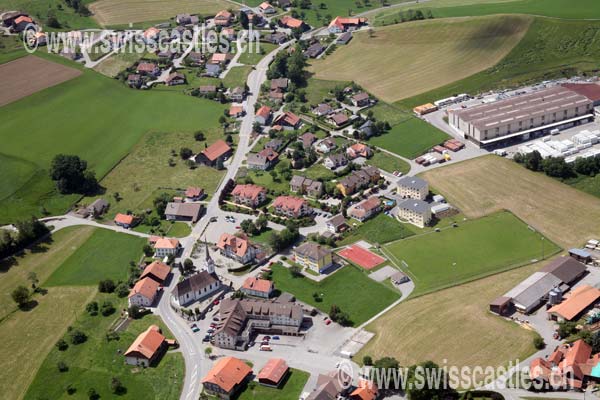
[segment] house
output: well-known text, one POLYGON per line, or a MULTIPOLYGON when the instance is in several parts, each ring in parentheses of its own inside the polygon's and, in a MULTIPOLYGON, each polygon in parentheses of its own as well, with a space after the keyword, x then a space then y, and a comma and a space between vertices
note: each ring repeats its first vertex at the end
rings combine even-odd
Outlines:
POLYGON ((194 201, 198 201, 202 199, 205 195, 204 190, 201 188, 197 187, 193 187, 189 186, 186 190, 184 194, 187 200, 194 201))
POLYGON ((216 64, 225 65, 229 63, 233 57, 234 56, 230 53, 213 53, 212 58, 211 56, 210 64, 216 64))
MULTIPOLYGON (((271 117, 272 112, 270 107, 263 105, 257 111, 255 115, 255 121, 261 125, 267 125, 271 117)), ((279 149, 273 149, 277 151, 279 149)))
POLYGON ((202 53, 193 51, 189 53, 187 57, 192 65, 195 66, 199 66, 203 64, 204 62, 204 57, 202 53))
POLYGON ((294 130, 299 128, 301 124, 301 120, 299 116, 290 111, 286 111, 275 118, 274 124, 282 126, 286 130, 294 130))
POLYGON ((419 199, 407 199, 397 205, 398 211, 398 218, 401 220, 406 221, 423 229, 431 220, 431 210, 429 204, 419 199))
POLYGON ((165 81, 166 85, 169 86, 181 85, 186 83, 186 78, 184 74, 182 73, 176 72, 172 72, 174 73, 169 74, 165 81))
POLYGON ((347 196, 367 187, 372 183, 376 183, 381 177, 378 169, 372 166, 367 166, 357 171, 353 171, 352 173, 338 181, 337 187, 343 196, 347 196))
POLYGON ((252 373, 252 369, 245 362, 234 357, 229 356, 219 359, 211 369, 201 381, 203 385, 204 390, 207 394, 215 396, 221 399, 228 400, 234 397, 243 385, 246 380, 248 380, 252 373))
POLYGON ((160 74, 160 70, 157 64, 148 62, 140 62, 137 67, 136 69, 136 73, 139 74, 143 75, 156 76, 160 74))
POLYGON ((346 224, 346 220, 342 214, 341 213, 332 217, 326 221, 326 226, 328 231, 334 234, 341 232, 348 228, 348 225, 346 224))
POLYGON ((18 33, 22 32, 26 30, 28 26, 35 25, 33 19, 26 15, 21 15, 13 20, 11 31, 14 32, 18 33))
POLYGON ((344 166, 348 164, 348 160, 345 154, 343 153, 335 153, 337 154, 332 154, 326 157, 323 162, 324 166, 329 169, 332 170, 336 169, 342 166, 344 166))
POLYGON ((151 43, 156 41, 159 37, 160 33, 160 29, 159 29, 155 27, 150 27, 144 31, 142 35, 143 37, 143 41, 146 43, 151 43))
POLYGON ((336 16, 330 23, 328 27, 329 33, 340 33, 355 30, 366 24, 367 20, 366 18, 358 17, 351 17, 343 18, 345 17, 336 16))
POLYGON ((135 216, 131 215, 119 213, 115 215, 114 222, 115 224, 124 228, 127 229, 131 228, 134 224, 135 220, 135 216))
POLYGON ((159 327, 156 325, 151 325, 137 337, 124 354, 125 358, 125 362, 129 365, 148 367, 157 360, 167 347, 167 343, 166 339, 162 334, 159 327))
POLYGON ((310 132, 306 132, 297 139, 302 142, 303 148, 306 150, 310 149, 313 143, 317 140, 317 136, 310 132))
POLYGON ((178 239, 170 238, 159 238, 154 245, 155 255, 153 255, 157 258, 163 258, 171 255, 176 256, 182 248, 181 244, 178 239))
POLYGON ((397 194, 403 198, 416 199, 421 200, 425 200, 429 193, 429 187, 427 181, 421 178, 414 176, 404 176, 397 181, 397 194))
POLYGON ((203 205, 199 203, 169 202, 166 207, 165 212, 165 218, 170 221, 186 221, 194 223, 199 220, 203 211, 203 205))
POLYGON ((318 152, 324 153, 328 153, 334 150, 337 146, 334 140, 328 137, 319 142, 319 143, 316 148, 318 152))
POLYGON ((354 159, 360 157, 368 158, 372 156, 372 151, 369 146, 366 145, 361 143, 356 143, 346 148, 346 153, 350 159, 354 159))
POLYGON ((208 95, 216 94, 217 90, 216 86, 214 85, 203 85, 205 86, 200 86, 199 89, 200 94, 205 96, 208 95))
POLYGON ((286 91, 288 87, 289 83, 289 79, 287 78, 277 78, 271 80, 270 89, 273 90, 277 90, 286 91))
POLYGON ((206 70, 205 75, 212 77, 218 77, 220 74, 222 69, 220 64, 216 64, 208 63, 205 68, 206 70))
POLYGON ((381 211, 381 203, 378 197, 373 196, 351 207, 348 213, 349 216, 362 222, 370 218, 375 215, 381 211))
POLYGON ((143 279, 148 277, 154 280, 160 284, 164 283, 171 271, 170 267, 166 264, 160 261, 155 261, 145 267, 139 279, 143 279))
POLYGON ((220 237, 216 247, 219 249, 221 254, 242 264, 247 264, 252 262, 255 260, 258 253, 258 249, 254 245, 253 246, 245 235, 235 236, 224 232, 220 237))
POLYGON ((375 131, 375 125, 372 120, 367 120, 357 128, 363 134, 365 138, 369 138, 374 135, 375 131))
POLYGON ((28 17, 28 14, 18 11, 14 11, 12 12, 6 12, 0 15, 2 19, 2 24, 3 26, 8 28, 12 26, 14 21, 18 18, 22 16, 24 16, 28 17))
POLYGON ((349 43, 349 42, 352 38, 353 37, 351 32, 348 31, 339 36, 336 40, 336 44, 339 45, 345 45, 349 43))
POLYGON ((266 199, 267 190, 263 187, 252 184, 245 184, 243 185, 236 185, 232 192, 232 194, 235 203, 245 205, 250 207, 255 208, 262 204, 266 199))
POLYGON ((164 61, 169 61, 173 59, 175 56, 177 54, 170 50, 163 50, 165 51, 160 51, 156 54, 158 58, 163 60, 164 61))
POLYGON ((325 103, 320 103, 322 104, 318 104, 318 106, 313 109, 313 114, 314 114, 318 116, 326 116, 332 113, 333 113, 333 109, 329 104, 325 103))
POLYGON ((584 311, 588 310, 597 303, 600 298, 600 290, 594 287, 587 285, 583 285, 574 289, 569 296, 559 304, 555 305, 548 310, 548 312, 551 318, 560 322, 575 320, 582 315, 584 311))
POLYGON ((229 111, 229 116, 233 118, 238 118, 244 115, 244 110, 242 105, 231 105, 229 111))
POLYGON ((327 374, 319 374, 317 380, 316 387, 306 398, 306 400, 334 400, 347 397, 346 396, 350 390, 352 377, 351 375, 341 369, 337 369, 327 374))
POLYGON ((301 194, 305 194, 311 197, 318 198, 323 194, 323 186, 324 186, 322 182, 303 177, 302 176, 294 175, 290 182, 290 191, 301 194))
POLYGON ((289 8, 292 6, 291 0, 277 0, 277 4, 278 3, 280 8, 284 9, 289 8))
POLYGON ((351 392, 349 396, 349 400, 376 400, 379 394, 378 387, 374 382, 364 379, 360 379, 356 388, 351 392))
POLYGON ((308 203, 305 199, 300 198, 291 196, 280 196, 275 199, 272 205, 276 214, 282 215, 291 218, 297 218, 310 215, 312 211, 308 203))
POLYGON ((225 141, 221 140, 217 140, 216 142, 209 146, 196 156, 196 162, 210 166, 218 166, 219 162, 225 161, 232 153, 232 149, 225 141))
POLYGON ((259 10, 265 14, 272 14, 276 12, 276 10, 271 4, 267 2, 264 2, 259 5, 259 10))
POLYGON ((303 267, 308 268, 315 272, 322 273, 333 265, 332 251, 328 248, 322 245, 312 242, 306 242, 301 245, 293 249, 294 261, 303 267))
POLYGON ((275 90, 270 90, 269 93, 269 99, 275 102, 282 102, 284 98, 284 92, 279 89, 275 90))
POLYGON ((173 292, 173 297, 179 306, 183 306, 210 296, 221 288, 221 283, 217 278, 207 271, 201 271, 178 282, 173 292))
POLYGON ((282 148, 283 144, 283 140, 278 138, 275 138, 269 141, 270 142, 265 143, 264 148, 267 149, 271 149, 275 151, 279 151, 282 148))
POLYGON ((175 19, 178 25, 193 25, 198 24, 199 20, 200 19, 196 16, 192 16, 189 14, 178 14, 175 19))
POLYGON ((345 125, 349 122, 349 118, 348 117, 345 113, 341 112, 333 114, 329 118, 329 122, 333 124, 337 127, 341 127, 345 125))
POLYGON ((247 295, 258 297, 266 298, 268 299, 272 294, 275 288, 273 282, 269 280, 252 277, 248 277, 244 282, 240 290, 247 295))
POLYGON ((240 103, 243 102, 246 93, 244 88, 239 86, 234 88, 230 91, 230 92, 229 96, 232 101, 240 103))
POLYGON ((247 164, 249 169, 258 170, 266 170, 272 167, 277 161, 279 155, 276 151, 266 148, 257 153, 250 153, 247 158, 247 164))
POLYGON ((278 21, 279 25, 286 28, 293 29, 299 29, 303 31, 306 30, 307 26, 303 21, 292 17, 288 15, 285 15, 278 21))
POLYGON ((264 36, 263 39, 265 41, 274 44, 281 44, 285 43, 288 39, 288 35, 283 32, 274 32, 276 33, 271 33, 264 36))
POLYGON ((140 74, 129 74, 127 78, 127 82, 130 87, 134 87, 139 88, 143 82, 140 74))
POLYGON ((233 14, 226 10, 222 10, 217 13, 214 18, 214 24, 218 26, 229 26, 232 22, 233 18, 233 14))
POLYGON ((274 358, 268 360, 264 367, 260 370, 258 376, 257 376, 259 384, 267 386, 276 388, 280 386, 287 376, 290 371, 289 367, 284 359, 278 358, 274 358))
POLYGON ((235 29, 231 28, 226 28, 221 30, 221 36, 225 38, 230 41, 236 40, 237 36, 235 29))
POLYGON ((325 51, 325 47, 319 42, 317 41, 309 46, 303 53, 305 57, 312 58, 316 58, 325 51))
POLYGON ((391 282, 396 285, 399 285, 407 282, 411 280, 409 278, 404 272, 400 271, 399 271, 395 273, 390 277, 391 282))
POLYGON ((356 107, 363 107, 368 105, 370 101, 370 99, 369 95, 365 92, 360 92, 353 96, 352 96, 351 100, 352 104, 356 107))
POLYGON ((153 279, 149 277, 145 277, 137 281, 134 286, 130 291, 128 298, 128 302, 129 306, 136 305, 140 307, 151 307, 155 299, 160 287, 160 283, 153 279))
POLYGON ((97 217, 101 215, 108 209, 109 205, 109 203, 104 199, 101 198, 97 199, 93 202, 87 207, 87 212, 94 217, 97 217))

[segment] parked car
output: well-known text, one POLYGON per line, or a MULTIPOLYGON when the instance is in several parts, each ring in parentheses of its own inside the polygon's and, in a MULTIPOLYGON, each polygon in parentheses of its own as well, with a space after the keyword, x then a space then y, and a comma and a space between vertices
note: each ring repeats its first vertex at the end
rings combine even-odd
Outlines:
POLYGON ((191 326, 191 330, 194 332, 196 332, 200 331, 200 329, 196 324, 192 324, 191 326))
POLYGON ((326 325, 330 325, 331 324, 331 320, 328 319, 325 323, 326 325))
POLYGON ((213 302, 214 305, 218 305, 220 303, 220 299, 219 301, 218 299, 213 302))
POLYGON ((202 342, 206 342, 205 343, 210 341, 210 337, 211 336, 207 335, 203 337, 202 342))
POLYGON ((268 345, 261 345, 260 350, 261 351, 272 351, 271 347, 268 345))
POLYGON ((274 336, 273 335, 272 340, 280 340, 280 337, 278 336, 274 336))

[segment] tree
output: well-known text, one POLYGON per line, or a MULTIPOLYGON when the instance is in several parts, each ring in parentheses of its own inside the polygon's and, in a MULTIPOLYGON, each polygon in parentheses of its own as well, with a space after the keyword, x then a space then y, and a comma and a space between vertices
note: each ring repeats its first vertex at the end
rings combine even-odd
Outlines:
POLYGON ((195 267, 193 262, 191 259, 187 258, 186 258, 183 263, 183 267, 185 275, 186 274, 190 274, 194 272, 195 271, 195 267))
POLYGON ((239 18, 240 20, 240 24, 244 30, 249 28, 249 20, 247 14, 244 12, 240 12, 239 18))
POLYGON ((119 395, 124 393, 125 389, 118 377, 112 377, 111 382, 111 390, 113 394, 115 394, 119 395))
POLYGON ((68 367, 66 363, 62 361, 58 361, 60 362, 57 362, 57 368, 59 372, 64 372, 68 371, 68 367))
POLYGON ((61 25, 57 18, 54 16, 48 16, 46 23, 47 26, 56 29, 60 29, 61 27, 61 25))
POLYGON ((30 299, 31 294, 28 288, 24 286, 20 285, 11 292, 11 296, 13 300, 21 308, 28 304, 30 299))
POLYGON ((261 232, 267 228, 268 224, 268 220, 265 214, 261 214, 257 219, 255 222, 256 229, 260 232, 261 232))
POLYGON ((205 136, 204 132, 199 130, 194 133, 194 139, 197 141, 204 141, 206 139, 205 136))
POLYGON ((455 390, 451 389, 448 381, 448 377, 444 370, 432 361, 426 361, 426 362, 410 367, 408 375, 407 395, 409 400, 425 400, 449 398, 455 394, 455 390), (439 376, 440 380, 434 379, 421 379, 428 376, 439 376))
POLYGON ((71 330, 69 335, 71 344, 76 345, 84 343, 87 339, 87 335, 83 332, 79 330, 75 329, 74 329, 72 330, 71 330))
POLYGON ((96 301, 92 301, 86 305, 86 313, 87 311, 89 315, 94 316, 98 314, 99 307, 97 302, 96 301))
POLYGON ((366 356, 363 357, 363 364, 366 366, 371 366, 373 365, 373 361, 371 356, 366 355, 366 356))
POLYGON ((535 336, 533 340, 534 347, 538 350, 541 350, 545 348, 545 343, 542 337, 540 336, 535 336))
POLYGON ((94 388, 90 388, 88 391, 88 399, 91 400, 97 400, 101 397, 100 396, 94 388))
POLYGON ((38 283, 39 283, 39 279, 37 278, 37 274, 34 272, 32 271, 28 273, 28 279, 31 283, 32 290, 36 288, 38 283))
POLYGON ((352 322, 348 314, 342 311, 337 305, 333 304, 330 309, 329 316, 331 320, 343 326, 351 326, 352 322))
POLYGON ((206 356, 210 358, 213 352, 213 351, 212 347, 208 346, 210 347, 206 347, 204 351, 206 356))
POLYGON ((295 265, 292 265, 289 269, 290 273, 293 278, 301 277, 303 276, 302 271, 302 270, 299 266, 295 265))
POLYGON ((93 172, 87 169, 87 162, 74 155, 57 154, 51 162, 50 175, 51 179, 55 181, 59 192, 63 194, 77 193, 86 194, 91 194, 97 190, 98 184, 93 172))
POLYGON ((138 319, 142 317, 143 315, 142 311, 139 306, 135 305, 133 305, 128 308, 128 312, 129 316, 133 319, 138 319))
POLYGON ((109 279, 104 279, 99 282, 98 287, 99 292, 104 293, 110 293, 114 292, 116 286, 113 280, 109 279))
POLYGON ((153 202, 153 203, 158 215, 162 218, 164 218, 164 213, 166 209, 167 204, 172 201, 172 196, 167 193, 162 193, 156 197, 153 202))
POLYGON ((154 248, 149 244, 145 244, 143 248, 143 253, 144 251, 145 256, 149 257, 153 255, 154 251, 154 248))
POLYGON ((55 345, 59 351, 63 351, 67 350, 68 346, 67 342, 63 339, 59 339, 55 345))
POLYGON ((115 312, 115 308, 111 301, 104 301, 101 308, 101 312, 103 316, 108 316, 114 313, 115 312))
POLYGON ((182 147, 179 152, 181 159, 186 160, 190 158, 193 154, 193 152, 190 148, 184 147, 182 147))
POLYGON ((115 293, 121 298, 128 296, 129 292, 130 292, 129 287, 126 282, 121 282, 116 286, 115 291, 115 293))

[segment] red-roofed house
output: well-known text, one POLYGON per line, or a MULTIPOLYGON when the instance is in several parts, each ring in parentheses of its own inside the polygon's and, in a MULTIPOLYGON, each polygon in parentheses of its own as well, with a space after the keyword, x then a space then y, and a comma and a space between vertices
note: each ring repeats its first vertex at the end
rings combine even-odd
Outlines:
POLYGON ((166 280, 171 270, 169 266, 160 261, 155 261, 146 266, 140 277, 142 279, 147 277, 151 278, 157 282, 161 284, 166 280))
POLYGON ((244 282, 241 288, 241 291, 246 294, 252 296, 264 298, 269 298, 274 290, 274 286, 273 282, 269 280, 252 277, 248 277, 244 282))
POLYGON ((13 21, 12 25, 11 30, 15 32, 22 32, 26 29, 28 25, 33 24, 34 24, 33 20, 29 16, 23 15, 18 17, 13 21))
POLYGON ((561 322, 574 320, 584 312, 598 302, 600 298, 600 290, 589 285, 583 285, 574 289, 569 296, 562 302, 549 309, 548 312, 554 320, 561 322))
POLYGON ((378 387, 374 382, 363 379, 358 381, 358 385, 355 390, 350 393, 350 400, 373 400, 377 399, 378 395, 378 387))
POLYGON ((369 158, 372 154, 370 147, 364 144, 360 143, 355 143, 347 148, 346 150, 346 154, 352 159, 360 157, 369 158))
POLYGON ((252 369, 243 361, 233 357, 226 357, 220 359, 206 375, 201 381, 205 390, 209 395, 213 395, 226 400, 230 399, 240 388, 244 382, 252 374, 252 369))
POLYGON ((153 279, 149 277, 145 277, 145 278, 138 280, 134 286, 130 291, 128 298, 128 303, 130 306, 135 305, 142 307, 149 307, 153 304, 160 286, 158 282, 153 279))
POLYGON ((201 200, 204 196, 205 194, 203 189, 202 188, 194 187, 188 187, 185 192, 185 195, 186 199, 190 200, 195 201, 201 200))
POLYGON ((297 129, 301 126, 301 121, 300 117, 289 111, 287 111, 275 118, 274 124, 282 126, 285 130, 292 130, 297 129))
POLYGON ((159 238, 154 245, 155 253, 154 257, 161 258, 171 255, 177 255, 181 247, 179 240, 172 238, 159 238))
POLYGON ((362 222, 370 218, 378 213, 381 209, 381 202, 377 196, 373 196, 365 200, 350 208, 348 212, 349 216, 362 222))
POLYGON ((260 4, 259 7, 261 11, 262 12, 266 14, 271 14, 276 12, 276 10, 271 4, 267 2, 264 2, 260 4))
POLYGON ((246 205, 254 208, 257 207, 265 201, 266 199, 267 190, 263 187, 257 185, 251 184, 246 184, 242 185, 238 185, 233 189, 232 194, 234 198, 234 202, 240 204, 246 205))
POLYGON ((367 20, 366 18, 358 17, 342 17, 338 16, 329 23, 328 29, 330 33, 338 33, 355 30, 362 26, 366 24, 367 20))
POLYGON ((114 222, 117 225, 122 227, 128 229, 133 226, 135 221, 135 216, 131 215, 119 213, 115 215, 114 222))
POLYGON ((304 30, 307 27, 303 21, 292 17, 287 15, 284 15, 279 21, 279 25, 290 29, 300 29, 304 30))
POLYGON ((255 115, 255 121, 262 125, 267 125, 271 116, 271 108, 263 105, 258 110, 255 115))
POLYGON ((229 111, 229 116, 235 118, 236 118, 240 117, 244 115, 244 111, 243 106, 239 105, 231 105, 229 111))
POLYGON ((138 74, 155 76, 159 74, 160 70, 157 64, 153 63, 145 62, 140 62, 137 67, 136 71, 138 74))
POLYGON ((220 26, 229 26, 231 23, 233 19, 233 14, 226 10, 222 10, 217 13, 214 19, 214 21, 215 25, 220 26))
POLYGON ((214 166, 218 164, 218 160, 224 161, 224 159, 230 156, 232 152, 231 148, 225 141, 220 139, 205 149, 200 153, 196 157, 196 162, 210 166, 214 166))
POLYGON ((308 203, 305 199, 297 197, 291 196, 278 196, 273 203, 273 207, 276 214, 283 215, 287 217, 297 218, 311 214, 311 209, 308 203))
POLYGON ((148 329, 140 334, 124 354, 126 363, 130 365, 135 365, 148 367, 159 357, 166 347, 167 343, 166 338, 162 335, 159 327, 155 325, 151 325, 148 329))
POLYGON ((285 360, 278 358, 274 358, 269 360, 265 365, 259 372, 258 376, 258 380, 260 384, 271 387, 279 387, 279 386, 289 372, 289 367, 285 360))
POLYGON ((253 246, 245 236, 238 237, 227 233, 223 233, 220 238, 217 244, 217 247, 222 255, 235 260, 242 264, 246 264, 252 262, 255 258, 257 254, 257 248, 253 246))

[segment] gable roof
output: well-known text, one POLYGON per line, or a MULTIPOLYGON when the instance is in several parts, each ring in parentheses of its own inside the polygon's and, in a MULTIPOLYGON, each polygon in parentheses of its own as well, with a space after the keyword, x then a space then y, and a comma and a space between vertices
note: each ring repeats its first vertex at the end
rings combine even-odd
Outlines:
POLYGON ((231 147, 223 140, 219 139, 201 152, 206 158, 212 162, 226 154, 227 152, 231 151, 231 147))
POLYGON ((140 277, 142 279, 150 275, 154 276, 162 282, 166 279, 170 272, 170 267, 162 262, 160 261, 154 261, 146 267, 140 277))
POLYGON ((185 192, 185 196, 188 197, 198 197, 203 195, 204 191, 202 188, 196 187, 188 187, 185 192))
POLYGON ((204 288, 208 287, 214 283, 220 282, 214 277, 206 271, 201 271, 179 282, 176 286, 173 292, 174 296, 178 297, 183 296, 188 293, 200 291, 204 288))
POLYGON ((258 380, 267 380, 276 383, 280 382, 285 375, 289 369, 289 367, 284 359, 278 358, 270 359, 260 371, 258 375, 258 380))
POLYGON ((270 293, 273 288, 273 282, 268 280, 254 277, 249 277, 243 282, 242 289, 252 290, 265 293, 270 293))
POLYGON ((552 261, 539 271, 551 273, 564 283, 569 284, 571 283, 586 271, 586 266, 578 261, 571 257, 561 257, 552 261))
POLYGON ((228 247, 232 249, 235 254, 239 257, 244 257, 248 251, 249 247, 251 246, 249 242, 246 238, 241 237, 237 237, 233 235, 227 233, 223 233, 218 241, 217 246, 220 250, 224 250, 228 247))
POLYGON ((235 186, 233 192, 232 190, 232 195, 247 198, 249 198, 253 200, 257 199, 260 193, 266 193, 266 189, 260 186, 252 184, 239 184, 235 186))
POLYGON ((158 351, 164 342, 165 338, 160 332, 159 326, 151 325, 148 329, 139 335, 124 354, 125 356, 129 356, 138 353, 148 360, 152 359, 158 351))
POLYGON ((174 238, 159 238, 154 245, 155 250, 156 249, 173 249, 177 248, 180 244, 179 240, 174 238))
POLYGON ((270 116, 271 110, 271 108, 267 106, 264 105, 259 108, 255 115, 258 116, 262 117, 266 119, 270 116))
POLYGON ((332 253, 332 251, 328 248, 319 244, 312 242, 305 242, 294 250, 294 252, 304 257, 308 257, 312 259, 320 259, 332 253))
POLYGON ((132 224, 134 220, 134 216, 120 213, 119 213, 115 215, 114 222, 118 223, 131 225, 132 224))
POLYGON ((573 290, 570 296, 561 303, 554 306, 547 311, 550 313, 556 313, 565 319, 570 321, 583 312, 587 308, 600 299, 600 290, 588 285, 582 285, 573 290))
POLYGON ((230 392, 238 385, 244 381, 244 379, 253 371, 250 367, 242 361, 234 357, 226 357, 219 360, 201 381, 203 383, 211 383, 218 386, 226 392, 230 392))
POLYGON ((375 400, 378 394, 378 387, 374 382, 363 379, 360 379, 357 387, 350 395, 351 397, 362 400, 375 400))
POLYGON ((278 196, 273 203, 273 207, 277 208, 278 207, 291 210, 298 212, 303 205, 307 204, 307 201, 305 199, 292 196, 278 196))
POLYGON ((287 15, 280 19, 280 23, 290 28, 299 28, 303 26, 304 22, 300 20, 287 15))
POLYGON ((159 288, 159 283, 149 277, 145 277, 137 281, 133 288, 130 291, 128 297, 130 298, 137 294, 139 294, 149 300, 153 300, 159 288))

